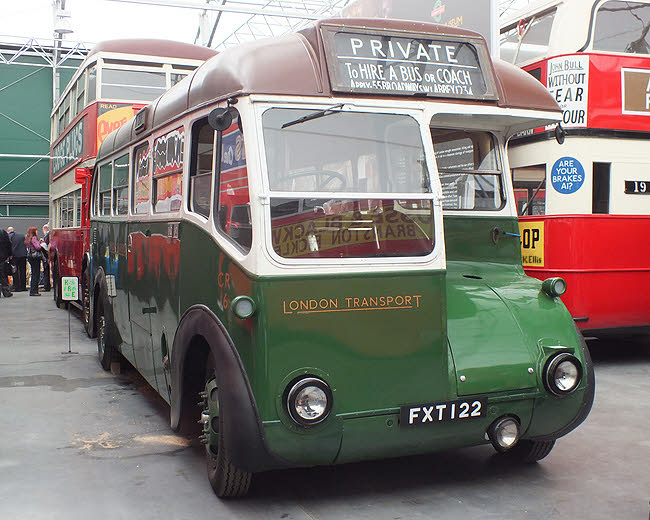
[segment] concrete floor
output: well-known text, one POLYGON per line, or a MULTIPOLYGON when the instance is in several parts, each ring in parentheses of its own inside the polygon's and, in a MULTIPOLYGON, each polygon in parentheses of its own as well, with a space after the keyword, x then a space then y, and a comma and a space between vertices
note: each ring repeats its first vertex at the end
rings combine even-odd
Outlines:
POLYGON ((327 520, 364 519, 373 520, 422 519, 647 519, 650 509, 650 340, 636 343, 590 343, 596 366, 596 399, 591 414, 582 426, 558 442, 551 455, 535 466, 513 466, 503 462, 486 446, 423 456, 330 467, 280 471, 256 475, 247 499, 222 501, 214 496, 206 478, 202 448, 169 430, 167 406, 132 369, 117 377, 103 371, 96 360, 96 343, 86 337, 78 317, 71 316, 71 355, 68 351, 68 312, 55 307, 48 293, 37 299, 20 292, 10 299, 0 298, 0 520, 55 519, 260 519, 327 520))

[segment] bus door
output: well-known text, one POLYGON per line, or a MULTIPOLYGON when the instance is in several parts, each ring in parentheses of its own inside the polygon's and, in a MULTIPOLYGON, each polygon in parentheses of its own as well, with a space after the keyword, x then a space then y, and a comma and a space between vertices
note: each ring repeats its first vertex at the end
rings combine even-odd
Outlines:
POLYGON ((129 273, 130 278, 128 283, 129 313, 136 366, 140 372, 153 387, 157 389, 157 382, 153 359, 153 350, 151 330, 152 314, 157 313, 157 308, 151 305, 151 296, 153 280, 149 268, 150 240, 151 236, 150 223, 144 222, 145 225, 130 223, 128 233, 130 262, 135 266, 134 271, 129 273))
POLYGON ((134 217, 129 223, 127 240, 128 262, 128 306, 129 320, 133 341, 135 364, 139 371, 153 387, 157 388, 152 351, 151 324, 151 315, 157 310, 150 304, 153 279, 149 267, 149 259, 151 228, 151 222, 148 217, 150 210, 150 196, 151 160, 150 145, 148 142, 135 148, 133 156, 133 189, 132 200, 134 217))
POLYGON ((148 381, 163 395, 169 395, 169 376, 163 369, 168 359, 167 344, 167 335, 173 332, 178 322, 178 289, 177 280, 180 251, 179 232, 179 221, 173 218, 180 212, 182 197, 182 175, 184 136, 184 129, 180 127, 164 134, 154 140, 151 154, 149 150, 149 143, 145 143, 136 148, 135 159, 138 163, 133 199, 136 205, 134 212, 142 211, 143 218, 132 219, 129 232, 135 261, 134 278, 130 288, 130 315, 137 366, 148 381), (143 217, 148 212, 153 213, 153 218, 143 217), (151 184, 151 195, 147 190, 151 184), (149 182, 150 171, 153 179, 149 182))
POLYGON ((98 210, 100 215, 110 217, 111 213, 116 217, 108 223, 99 222, 97 229, 100 237, 99 242, 104 245, 101 251, 101 262, 106 278, 106 283, 116 326, 121 340, 121 352, 128 359, 132 361, 133 353, 130 349, 132 344, 130 327, 128 325, 128 277, 126 237, 128 208, 128 178, 129 158, 128 154, 124 154, 113 161, 99 166, 99 206, 98 210))

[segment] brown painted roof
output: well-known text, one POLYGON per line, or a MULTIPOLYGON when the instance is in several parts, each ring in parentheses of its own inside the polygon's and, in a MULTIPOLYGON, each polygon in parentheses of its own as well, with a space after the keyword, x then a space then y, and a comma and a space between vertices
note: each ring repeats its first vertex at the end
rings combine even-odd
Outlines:
MULTIPOLYGON (((278 37, 249 42, 226 50, 208 60, 189 76, 147 107, 147 128, 153 128, 189 110, 234 96, 246 94, 293 95, 327 97, 332 96, 323 45, 320 35, 322 25, 338 25, 366 29, 381 29, 439 36, 449 35, 484 40, 478 33, 462 29, 423 22, 379 19, 349 19, 325 19, 302 31, 278 37)), ((500 60, 494 60, 492 68, 499 100, 490 103, 501 107, 546 110, 559 113, 560 109, 554 99, 539 82, 527 73, 500 60)), ((478 101, 437 98, 423 98, 423 102, 430 101, 473 104, 478 101)), ((404 96, 382 95, 382 97, 403 100, 404 96)), ((336 93, 340 97, 357 95, 336 93)), ((132 129, 133 121, 124 126, 132 129)))
MULTIPOLYGON (((371 29, 385 29, 438 36, 451 35, 483 40, 481 36, 472 31, 423 22, 379 19, 325 19, 298 33, 246 43, 238 47, 230 48, 209 60, 196 71, 191 82, 186 109, 196 107, 217 100, 236 95, 253 93, 316 96, 332 96, 320 31, 321 25, 335 25, 371 29)), ((559 107, 544 87, 526 73, 497 59, 493 69, 496 80, 499 106, 559 111, 559 107)), ((175 104, 179 100, 170 92, 161 99, 156 111, 161 110, 168 102, 175 104)), ((176 105, 172 110, 164 110, 166 116, 182 108, 176 105)), ((163 120, 156 116, 154 121, 159 124, 163 120)), ((443 102, 443 98, 432 98, 443 102)), ((448 100, 452 102, 463 102, 456 100, 448 100)))

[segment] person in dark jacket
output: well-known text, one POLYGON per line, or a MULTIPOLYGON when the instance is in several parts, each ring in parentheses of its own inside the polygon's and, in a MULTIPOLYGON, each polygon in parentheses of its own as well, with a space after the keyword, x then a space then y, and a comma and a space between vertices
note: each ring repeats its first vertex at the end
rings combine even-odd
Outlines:
POLYGON ((42 285, 45 292, 49 292, 51 289, 51 279, 50 272, 49 255, 50 233, 49 228, 49 224, 45 224, 42 228, 44 236, 41 241, 42 252, 44 256, 42 277, 43 281, 42 285))
POLYGON ((41 251, 40 239, 38 239, 37 228, 32 226, 28 228, 28 231, 25 240, 25 244, 28 251, 27 256, 31 269, 30 296, 40 296, 39 289, 39 283, 41 271, 41 266, 43 257, 41 251))
POLYGON ((13 293, 9 290, 8 275, 7 269, 8 267, 8 261, 11 256, 12 252, 11 242, 8 234, 6 230, 0 228, 0 293, 5 297, 11 297, 13 293))
POLYGON ((25 235, 15 232, 13 227, 8 227, 7 230, 12 246, 12 263, 16 268, 16 272, 14 275, 14 292, 26 291, 26 276, 27 254, 27 249, 25 243, 25 235))

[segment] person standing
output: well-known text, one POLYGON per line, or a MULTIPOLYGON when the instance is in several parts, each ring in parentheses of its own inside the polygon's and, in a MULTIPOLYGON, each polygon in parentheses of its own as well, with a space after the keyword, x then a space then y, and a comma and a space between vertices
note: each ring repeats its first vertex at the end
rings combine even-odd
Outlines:
POLYGON ((37 233, 37 228, 32 226, 28 228, 28 231, 24 241, 27 249, 27 259, 30 265, 31 269, 30 296, 40 296, 39 289, 39 284, 42 259, 41 245, 37 233))
POLYGON ((13 296, 9 288, 7 273, 8 261, 11 256, 12 251, 11 242, 8 233, 4 229, 0 229, 0 293, 5 297, 9 297, 13 296))
POLYGON ((43 264, 43 290, 48 293, 51 289, 50 269, 49 258, 49 251, 50 237, 49 224, 45 224, 42 229, 44 235, 41 241, 41 246, 44 257, 43 264))
POLYGON ((14 292, 26 291, 26 279, 27 249, 25 243, 25 235, 15 232, 13 227, 8 227, 7 230, 12 246, 12 263, 16 268, 16 272, 14 275, 14 292))

